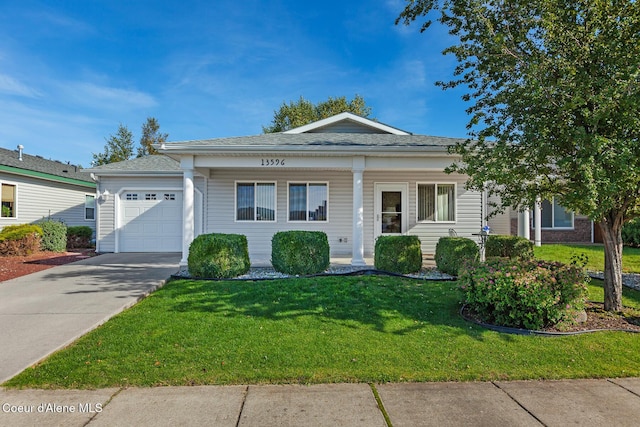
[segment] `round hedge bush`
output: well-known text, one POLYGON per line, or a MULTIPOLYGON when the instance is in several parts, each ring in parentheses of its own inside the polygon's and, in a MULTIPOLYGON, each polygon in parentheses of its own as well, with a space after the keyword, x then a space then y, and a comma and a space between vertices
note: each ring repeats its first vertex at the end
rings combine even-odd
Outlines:
POLYGON ((190 245, 188 259, 188 267, 189 273, 192 277, 203 278, 232 278, 247 273, 250 267, 250 263, 247 238, 243 235, 213 233, 215 234, 204 234, 196 237, 190 245))
POLYGON ((440 272, 448 274, 452 276, 457 276, 461 266, 467 263, 473 263, 477 261, 479 257, 479 249, 477 243, 470 239, 461 237, 441 237, 437 242, 434 256, 437 268, 440 272))

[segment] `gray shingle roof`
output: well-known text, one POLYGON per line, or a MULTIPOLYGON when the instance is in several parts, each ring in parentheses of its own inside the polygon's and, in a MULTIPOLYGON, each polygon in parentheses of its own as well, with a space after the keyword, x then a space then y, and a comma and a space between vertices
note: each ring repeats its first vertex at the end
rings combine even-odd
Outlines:
POLYGON ((165 147, 170 150, 178 150, 182 147, 221 148, 226 147, 285 147, 289 146, 301 148, 336 147, 370 148, 413 147, 439 147, 446 148, 464 140, 465 139, 438 137, 422 135, 365 134, 355 133, 309 133, 295 134, 274 133, 250 136, 233 137, 186 141, 165 143, 165 147))
POLYGON ((89 174, 86 170, 73 165, 68 164, 57 161, 45 159, 43 157, 30 155, 23 152, 22 161, 19 158, 19 154, 18 150, 11 150, 0 147, 0 165, 36 172, 67 178, 94 183, 89 174))
POLYGON ((175 172, 181 172, 181 170, 179 162, 169 157, 162 155, 149 155, 144 157, 136 158, 124 161, 97 166, 86 170, 99 174, 102 172, 137 172, 142 173, 146 172, 150 173, 175 172))

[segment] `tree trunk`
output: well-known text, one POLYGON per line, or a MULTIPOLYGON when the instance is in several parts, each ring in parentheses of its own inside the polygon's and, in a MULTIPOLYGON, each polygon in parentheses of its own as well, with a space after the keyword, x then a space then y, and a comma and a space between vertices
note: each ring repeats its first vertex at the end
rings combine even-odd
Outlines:
POLYGON ((607 311, 622 311, 622 251, 623 247, 622 234, 622 219, 609 217, 600 222, 604 247, 604 309, 607 311))

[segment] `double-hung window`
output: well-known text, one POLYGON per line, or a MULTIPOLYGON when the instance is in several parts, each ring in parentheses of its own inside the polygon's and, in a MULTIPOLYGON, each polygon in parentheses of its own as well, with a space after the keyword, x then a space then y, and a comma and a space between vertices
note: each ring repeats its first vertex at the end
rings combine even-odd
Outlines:
POLYGON ((288 199, 289 221, 328 221, 328 183, 289 183, 288 192, 288 199))
POLYGON ((272 182, 236 182, 236 221, 276 221, 276 184, 272 182))
POLYGON ((95 220, 95 196, 93 195, 85 195, 85 220, 95 220))
POLYGON ((16 218, 16 185, 1 183, 0 185, 1 197, 1 217, 12 218, 16 218))
POLYGON ((455 214, 456 212, 455 206, 456 188, 455 184, 417 183, 417 218, 418 222, 456 222, 455 214))

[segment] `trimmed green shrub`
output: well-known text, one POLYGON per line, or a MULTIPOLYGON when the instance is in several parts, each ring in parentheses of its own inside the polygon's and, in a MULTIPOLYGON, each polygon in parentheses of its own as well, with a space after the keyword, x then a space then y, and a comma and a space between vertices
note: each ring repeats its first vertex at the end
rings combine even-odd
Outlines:
POLYGON ((526 260, 515 260, 494 258, 485 263, 468 266, 462 269, 458 277, 458 282, 465 295, 467 305, 485 322, 504 326, 537 330, 565 321, 570 322, 574 320, 577 313, 583 310, 587 295, 587 285, 589 278, 581 268, 553 262, 526 260))
POLYGON ((533 258, 534 254, 533 250, 534 246, 532 242, 523 237, 506 235, 489 235, 486 240, 485 253, 486 258, 493 257, 510 258, 528 260, 533 258))
POLYGON ((38 222, 38 224, 42 229, 43 233, 42 240, 42 250, 54 252, 66 252, 67 236, 67 228, 65 224, 59 221, 48 219, 38 222))
POLYGON ((37 225, 29 224, 22 224, 20 225, 13 225, 4 227, 0 233, 0 255, 7 256, 25 256, 40 250, 42 234, 43 234, 42 228, 37 225))
POLYGON ((437 243, 434 257, 438 271, 457 277, 459 269, 463 264, 477 262, 479 255, 479 249, 477 243, 470 239, 459 237, 441 237, 437 243))
POLYGON ((622 231, 622 238, 624 245, 635 247, 640 247, 640 218, 629 221, 624 225, 622 231))
POLYGON ((204 234, 196 237, 190 245, 188 259, 188 269, 191 276, 198 278, 232 278, 247 273, 250 267, 250 261, 248 251, 248 244, 246 236, 235 234, 225 234, 215 233, 213 234, 204 234))
POLYGON ((422 266, 422 256, 421 243, 418 236, 402 235, 400 236, 382 236, 378 237, 375 243, 374 265, 375 269, 403 274, 418 272, 422 266))
POLYGON ((272 238, 272 245, 271 262, 274 269, 279 272, 294 275, 307 275, 320 273, 326 270, 330 264, 330 249, 328 239, 326 233, 319 231, 286 231, 282 232, 277 232, 272 238))
POLYGON ((92 247, 92 243, 93 231, 91 227, 87 226, 71 226, 67 228, 67 248, 71 249, 80 248, 87 248, 92 247))

